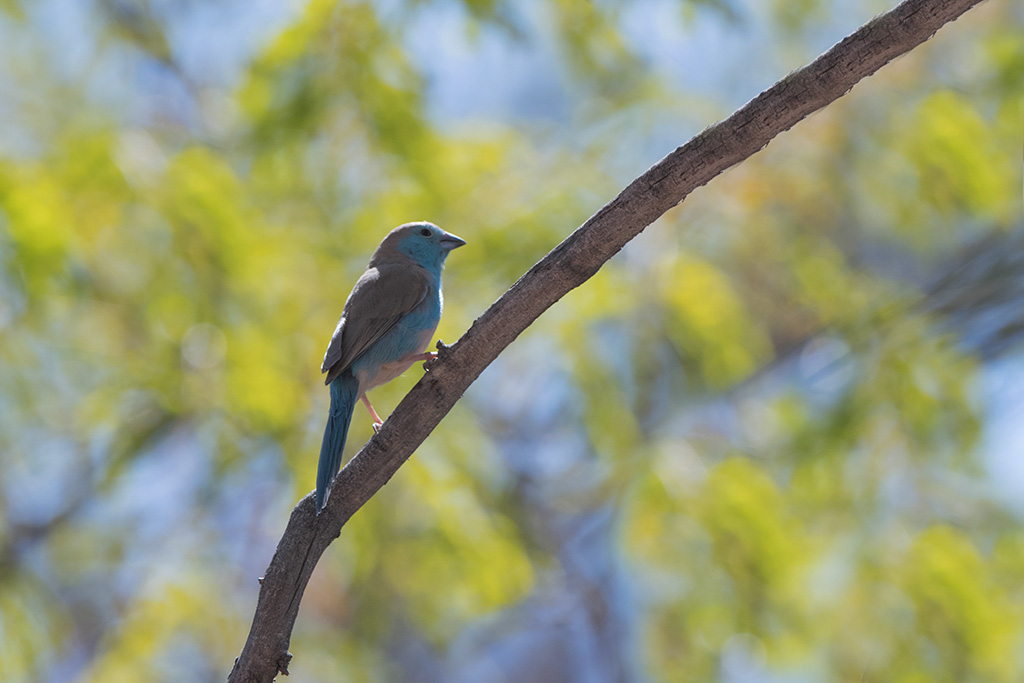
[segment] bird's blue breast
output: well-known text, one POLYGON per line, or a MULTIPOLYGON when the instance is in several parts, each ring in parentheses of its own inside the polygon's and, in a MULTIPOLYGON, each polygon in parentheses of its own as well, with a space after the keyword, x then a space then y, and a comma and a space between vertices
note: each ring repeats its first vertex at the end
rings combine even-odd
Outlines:
POLYGON ((401 374, 413 364, 400 360, 424 352, 429 345, 442 313, 443 299, 439 272, 435 278, 432 273, 430 286, 424 300, 352 363, 353 374, 358 378, 362 392, 385 383, 401 374))

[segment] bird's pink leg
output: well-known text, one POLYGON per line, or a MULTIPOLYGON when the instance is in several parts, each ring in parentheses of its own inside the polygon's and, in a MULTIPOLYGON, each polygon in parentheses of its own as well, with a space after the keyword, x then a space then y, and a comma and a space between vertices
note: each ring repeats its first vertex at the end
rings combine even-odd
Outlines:
POLYGON ((433 352, 423 352, 425 353, 414 354, 405 357, 402 361, 409 361, 414 363, 422 361, 424 362, 436 359, 437 358, 437 354, 433 352))
POLYGON ((376 433, 380 428, 382 426, 383 422, 373 407, 365 393, 363 393, 360 398, 371 414, 373 419, 373 428, 376 433))

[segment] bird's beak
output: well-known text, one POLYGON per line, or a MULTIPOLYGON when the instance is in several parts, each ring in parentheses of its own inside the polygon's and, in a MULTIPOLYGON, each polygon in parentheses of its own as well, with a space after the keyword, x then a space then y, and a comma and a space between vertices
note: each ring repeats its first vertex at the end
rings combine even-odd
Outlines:
POLYGON ((440 245, 449 251, 459 247, 465 245, 466 241, 459 237, 450 233, 445 232, 444 236, 439 241, 440 245))

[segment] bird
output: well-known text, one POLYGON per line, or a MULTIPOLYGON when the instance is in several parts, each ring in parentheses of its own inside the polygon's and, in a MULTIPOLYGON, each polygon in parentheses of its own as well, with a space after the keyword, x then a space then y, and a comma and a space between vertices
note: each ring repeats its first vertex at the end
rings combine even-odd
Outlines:
POLYGON ((356 283, 348 297, 323 359, 321 370, 330 389, 330 406, 319 457, 316 487, 316 514, 324 508, 341 462, 346 439, 356 402, 362 401, 372 416, 374 431, 384 424, 367 397, 368 391, 399 376, 415 363, 434 359, 437 355, 426 351, 439 322, 443 308, 442 273, 447 257, 452 250, 466 244, 465 240, 443 230, 433 223, 421 221, 403 224, 390 231, 374 252, 365 271, 356 283))

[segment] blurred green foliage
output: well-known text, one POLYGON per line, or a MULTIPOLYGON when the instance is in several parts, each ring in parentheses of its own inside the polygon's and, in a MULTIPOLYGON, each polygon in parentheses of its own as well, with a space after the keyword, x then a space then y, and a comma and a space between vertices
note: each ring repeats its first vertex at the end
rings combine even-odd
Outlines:
MULTIPOLYGON (((254 32, 239 4, 109 0, 80 3, 0 1, 0 491, 0 676, 7 680, 221 680, 245 639, 262 573, 294 502, 311 488, 327 398, 317 366, 348 291, 383 233, 404 220, 431 219, 470 241, 450 260, 440 338, 451 342, 528 267, 657 157, 756 92, 730 90, 729 75, 766 70, 766 86, 824 31, 848 32, 867 18, 816 0, 766 4, 697 0, 668 8, 653 3, 310 0, 268 22, 262 39, 236 45, 238 73, 218 76, 215 51, 189 31, 223 20, 225 38, 254 32), (674 45, 709 35, 729 41, 757 40, 758 62, 729 67, 726 48, 700 64, 723 62, 716 88, 697 87, 674 45), (442 108, 447 62, 472 75, 491 50, 509 63, 442 108)), ((295 680, 552 681, 1015 681, 1024 673, 1024 536, 1017 507, 993 488, 985 377, 992 355, 928 310, 928 279, 978 235, 1013 231, 1021 224, 1020 99, 1024 75, 1021 8, 991 1, 687 200, 542 318, 490 368, 393 482, 350 522, 313 575, 292 640, 295 680)), ((378 409, 394 407, 419 371, 374 392, 378 409)), ((349 455, 372 434, 357 409, 349 455)))

